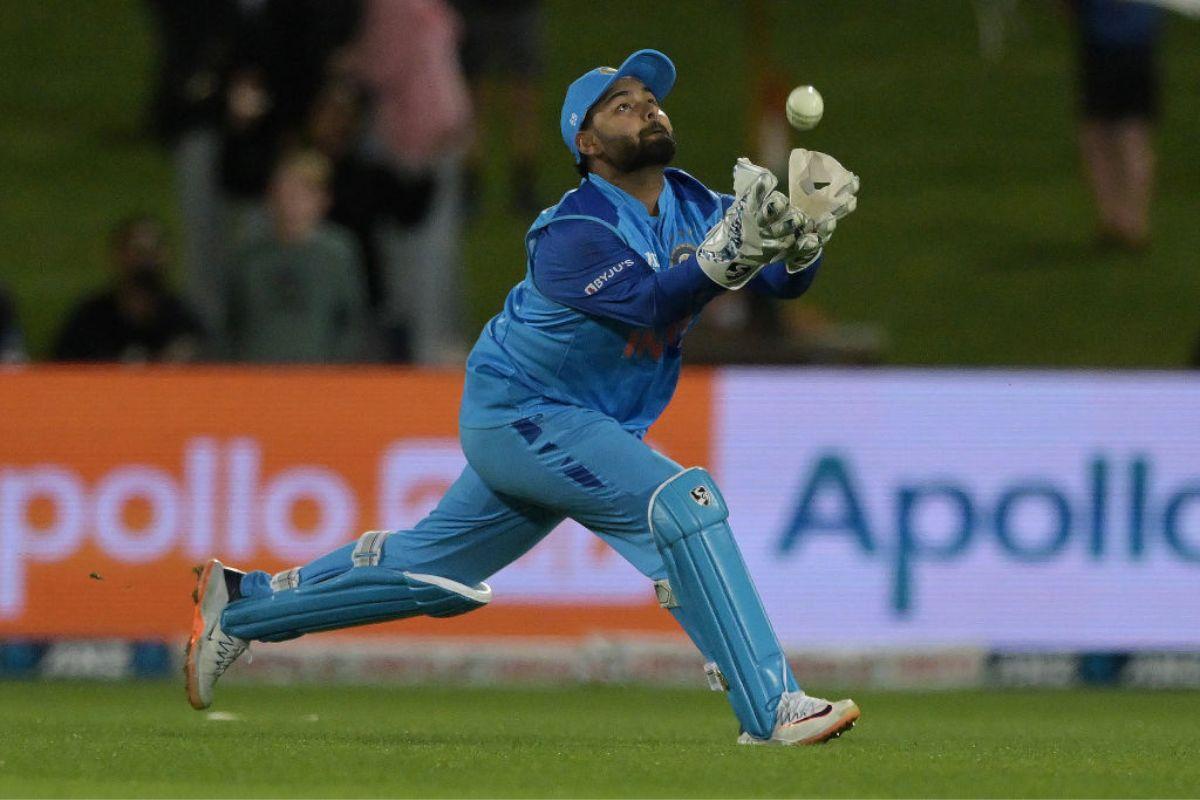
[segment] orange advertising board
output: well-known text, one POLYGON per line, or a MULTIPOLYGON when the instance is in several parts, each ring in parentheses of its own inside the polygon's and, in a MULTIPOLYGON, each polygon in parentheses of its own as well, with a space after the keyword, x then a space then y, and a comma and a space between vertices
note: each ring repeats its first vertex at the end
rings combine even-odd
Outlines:
MULTIPOLYGON (((456 439, 462 373, 378 368, 81 368, 38 367, 0 372, 0 636, 176 638, 188 631, 193 566, 214 555, 238 566, 276 571, 300 564, 354 538, 361 530, 411 525, 436 501, 464 464, 456 439)), ((597 538, 561 527, 512 567, 513 574, 486 609, 451 620, 418 619, 352 630, 343 635, 577 636, 595 632, 675 632, 674 622, 656 606, 650 586, 597 538)), ((706 464, 711 450, 711 378, 707 372, 686 373, 673 404, 648 439, 681 464, 706 464)))

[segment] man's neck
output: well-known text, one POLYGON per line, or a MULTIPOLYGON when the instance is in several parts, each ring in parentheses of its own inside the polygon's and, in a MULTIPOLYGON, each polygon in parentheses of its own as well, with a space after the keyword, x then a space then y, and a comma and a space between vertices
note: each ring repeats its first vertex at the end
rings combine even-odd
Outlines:
POLYGON ((660 166, 648 166, 632 172, 618 172, 605 163, 601 162, 596 164, 594 172, 608 182, 640 201, 644 205, 651 216, 658 216, 658 201, 664 185, 664 168, 660 166))

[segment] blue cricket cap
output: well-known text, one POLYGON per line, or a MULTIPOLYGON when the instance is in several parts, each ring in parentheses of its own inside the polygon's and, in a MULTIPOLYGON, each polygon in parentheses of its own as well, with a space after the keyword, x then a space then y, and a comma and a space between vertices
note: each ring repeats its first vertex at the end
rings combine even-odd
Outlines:
POLYGON ((661 102, 671 90, 675 82, 676 72, 674 65, 666 55, 654 49, 643 49, 632 54, 617 68, 601 67, 590 70, 572 83, 567 90, 562 109, 560 122, 562 137, 577 163, 581 160, 575 138, 589 110, 608 90, 613 83, 622 77, 631 76, 640 80, 661 102))

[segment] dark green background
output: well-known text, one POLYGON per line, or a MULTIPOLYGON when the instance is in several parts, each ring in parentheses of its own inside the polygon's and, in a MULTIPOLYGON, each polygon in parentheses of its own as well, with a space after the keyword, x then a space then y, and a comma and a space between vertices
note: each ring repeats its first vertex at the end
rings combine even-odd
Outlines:
MULTIPOLYGON (((1092 246, 1094 224, 1074 144, 1074 48, 1069 19, 1058 2, 1022 2, 1025 29, 996 64, 980 57, 971 1, 769 2, 771 40, 749 39, 743 4, 719 0, 586 2, 546 2, 547 69, 544 79, 542 192, 549 201, 576 181, 557 133, 557 113, 564 85, 589 66, 615 63, 637 47, 658 47, 672 56, 679 69, 678 87, 666 103, 680 137, 679 164, 715 187, 727 187, 734 157, 746 152, 751 49, 769 53, 794 81, 821 87, 828 106, 822 125, 795 143, 833 153, 863 178, 859 210, 838 232, 818 285, 805 300, 839 321, 880 323, 888 337, 890 363, 917 364, 1180 367, 1187 363, 1200 327, 1200 157, 1200 23, 1173 16, 1163 49, 1165 113, 1159 134, 1161 166, 1153 249, 1144 255, 1103 255, 1092 246)), ((0 20, 0 175, 0 280, 15 289, 34 356, 41 356, 66 308, 81 292, 103 281, 104 234, 115 219, 138 210, 153 209, 175 220, 168 157, 143 135, 141 121, 153 67, 147 14, 136 0, 19 1, 5 4, 0 20)), ((523 272, 522 234, 529 221, 505 209, 504 127, 492 127, 493 154, 482 215, 466 233, 471 338, 523 272)))

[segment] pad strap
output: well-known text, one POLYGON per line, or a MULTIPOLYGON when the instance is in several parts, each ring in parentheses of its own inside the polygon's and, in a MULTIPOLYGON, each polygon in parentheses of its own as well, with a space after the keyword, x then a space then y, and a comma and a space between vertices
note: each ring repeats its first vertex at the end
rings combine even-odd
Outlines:
POLYGON ((656 596, 660 606, 665 609, 679 608, 679 604, 671 587, 670 581, 666 579, 654 580, 654 588, 656 596))
POLYGON ((725 692, 729 691, 729 687, 728 683, 716 662, 706 662, 704 666, 704 670, 710 691, 725 692))
POLYGON ((301 567, 298 566, 275 574, 270 581, 270 586, 273 592, 283 591, 296 588, 300 582, 300 571, 301 567))
POLYGON ((377 566, 382 556, 383 543, 391 532, 384 530, 365 531, 359 538, 350 556, 354 567, 377 566))

